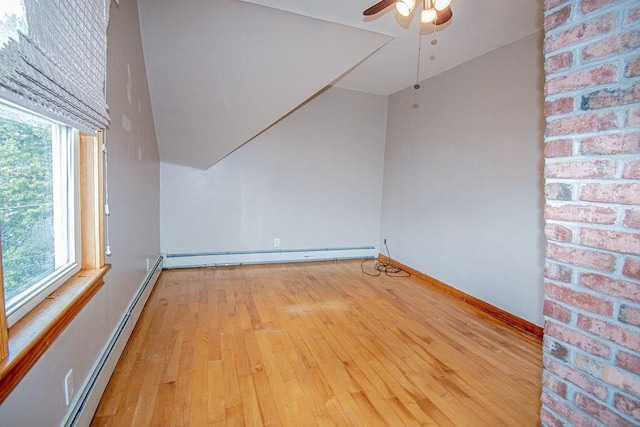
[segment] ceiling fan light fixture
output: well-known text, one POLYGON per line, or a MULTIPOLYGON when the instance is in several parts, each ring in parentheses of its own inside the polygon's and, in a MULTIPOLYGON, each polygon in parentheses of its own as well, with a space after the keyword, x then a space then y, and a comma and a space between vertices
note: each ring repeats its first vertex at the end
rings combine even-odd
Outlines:
POLYGON ((435 22, 436 25, 442 25, 448 22, 452 18, 453 14, 451 8, 452 7, 448 7, 443 10, 439 11, 437 11, 437 16, 435 22))
POLYGON ((410 15, 415 5, 415 0, 398 0, 396 3, 396 9, 400 15, 407 17, 410 15))
POLYGON ((436 19, 437 13, 435 9, 423 9, 421 13, 420 21, 424 24, 431 23, 436 19))
POLYGON ((437 11, 441 11, 445 9, 450 6, 452 0, 435 0, 434 2, 434 6, 437 11))

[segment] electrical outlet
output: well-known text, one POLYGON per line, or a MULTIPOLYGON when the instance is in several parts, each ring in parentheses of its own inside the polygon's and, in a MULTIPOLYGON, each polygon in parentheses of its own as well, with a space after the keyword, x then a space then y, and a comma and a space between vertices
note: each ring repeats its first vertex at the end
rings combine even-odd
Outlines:
POLYGON ((73 371, 74 370, 70 369, 64 378, 65 401, 65 402, 68 407, 70 403, 74 392, 73 375, 73 371))
POLYGON ((275 247, 279 247, 280 245, 280 240, 279 238, 275 238, 274 241, 274 245, 275 247))

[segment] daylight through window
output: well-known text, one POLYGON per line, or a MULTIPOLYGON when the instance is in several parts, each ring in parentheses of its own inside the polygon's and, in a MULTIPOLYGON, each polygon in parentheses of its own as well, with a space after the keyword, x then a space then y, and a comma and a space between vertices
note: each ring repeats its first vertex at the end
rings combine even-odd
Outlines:
POLYGON ((77 202, 77 131, 2 101, 0 105, 0 228, 2 239, 2 254, 5 304, 9 325, 14 323, 72 275, 79 270, 79 233, 76 226, 77 202))

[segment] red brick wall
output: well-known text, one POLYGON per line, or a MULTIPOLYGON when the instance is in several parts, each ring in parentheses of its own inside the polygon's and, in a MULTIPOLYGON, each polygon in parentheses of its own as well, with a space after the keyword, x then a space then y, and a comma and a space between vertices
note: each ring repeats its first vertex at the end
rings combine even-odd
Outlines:
POLYGON ((545 0, 545 112, 547 119, 545 142, 545 231, 547 239, 545 278, 545 321, 542 423, 546 425, 619 426, 640 424, 640 0, 545 0))

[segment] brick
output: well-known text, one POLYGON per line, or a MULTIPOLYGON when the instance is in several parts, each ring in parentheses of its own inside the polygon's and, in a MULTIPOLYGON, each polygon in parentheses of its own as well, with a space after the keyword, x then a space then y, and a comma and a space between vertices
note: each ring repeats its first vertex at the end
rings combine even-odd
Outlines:
POLYGON ((546 427, 564 427, 565 425, 562 421, 557 418, 548 411, 544 409, 543 409, 541 413, 541 425, 542 425, 546 427))
POLYGON ((619 411, 632 417, 636 420, 640 422, 640 401, 636 399, 631 399, 623 395, 619 394, 615 394, 613 402, 614 402, 614 407, 619 410, 619 411))
POLYGON ((561 242, 572 242, 573 238, 573 231, 569 228, 561 225, 555 224, 547 224, 545 227, 545 237, 550 240, 561 242))
POLYGON ((545 31, 550 31, 567 22, 568 18, 570 17, 571 11, 571 6, 566 6, 544 17, 544 27, 545 31))
POLYGON ((627 112, 626 125, 630 127, 636 127, 640 126, 640 107, 630 107, 627 112))
POLYGON ((617 162, 610 160, 589 160, 585 161, 547 162, 544 173, 546 178, 615 178, 617 166, 617 162))
POLYGON ((583 273, 580 277, 580 285, 604 294, 624 298, 627 300, 640 303, 640 285, 617 279, 612 278, 597 274, 591 273, 583 273))
POLYGON ((545 283, 545 296, 555 300, 589 312, 606 316, 611 316, 613 313, 613 304, 611 301, 601 297, 584 292, 580 292, 567 286, 561 286, 550 283, 545 283))
POLYGON ((609 250, 622 253, 640 255, 640 233, 630 233, 618 232, 598 229, 582 228, 579 234, 579 240, 582 245, 596 248, 609 250))
POLYGON ((562 417, 570 423, 570 425, 574 425, 584 427, 596 427, 599 425, 590 418, 584 415, 571 405, 569 405, 563 400, 557 399, 548 393, 544 392, 542 394, 542 401, 543 405, 562 417))
POLYGON ((585 331, 601 337, 625 347, 636 351, 640 351, 640 335, 637 333, 614 324, 580 314, 578 314, 577 326, 581 329, 585 331))
POLYGON ((615 224, 617 217, 617 212, 614 208, 600 206, 584 205, 571 204, 555 205, 546 204, 545 209, 544 218, 548 220, 567 221, 584 223, 603 224, 615 224))
POLYGON ((610 426, 629 427, 634 427, 634 424, 626 420, 615 413, 605 406, 587 397, 580 393, 577 393, 575 399, 575 404, 580 408, 597 419, 610 426))
POLYGON ((604 253, 580 248, 572 246, 563 246, 548 242, 546 251, 547 257, 565 263, 610 272, 614 270, 616 258, 611 254, 604 253))
POLYGON ((626 88, 614 89, 604 89, 592 92, 582 97, 581 106, 581 110, 591 110, 612 107, 621 106, 633 103, 636 103, 640 101, 640 82, 626 88))
POLYGON ((625 76, 628 77, 635 77, 640 76, 640 56, 630 59, 625 68, 625 76))
POLYGON ((547 183, 545 186, 545 198, 549 200, 562 200, 567 201, 572 200, 572 185, 564 183, 547 183))
POLYGON ((615 83, 618 79, 618 70, 617 66, 608 64, 595 68, 584 70, 574 71, 573 73, 553 78, 547 81, 545 87, 545 94, 551 95, 601 84, 615 83))
POLYGON ((602 377, 603 381, 637 397, 640 397, 640 378, 637 376, 613 366, 609 365, 603 367, 602 377))
POLYGON ((640 6, 634 6, 636 7, 631 7, 627 12, 625 23, 627 25, 631 25, 635 23, 640 22, 640 6))
POLYGON ((573 142, 567 139, 558 140, 552 141, 545 143, 544 148, 544 154, 545 158, 554 157, 566 157, 572 155, 572 146, 573 142))
POLYGON ((544 0, 544 10, 546 11, 552 9, 561 4, 567 2, 567 0, 544 0))
POLYGON ((580 9, 583 14, 587 14, 600 9, 609 5, 616 3, 617 0, 582 0, 580 9))
POLYGON ((558 54, 550 56, 545 59, 545 71, 548 76, 558 72, 573 68, 573 52, 563 52, 558 54))
POLYGON ((625 163, 622 178, 627 179, 640 179, 640 159, 636 159, 625 163))
POLYGON ((553 241, 565 243, 573 243, 573 231, 571 228, 557 224, 546 224, 544 230, 545 236, 548 241, 553 241))
POLYGON ((562 322, 567 323, 571 320, 571 310, 555 302, 549 300, 545 300, 543 307, 543 315, 553 318, 562 322))
POLYGON ((618 317, 618 320, 623 323, 632 325, 636 326, 640 326, 640 310, 639 308, 626 305, 622 304, 620 308, 620 313, 618 317))
POLYGON ((570 113, 574 111, 575 99, 572 97, 565 97, 549 101, 545 102, 545 108, 544 112, 546 117, 557 115, 570 113))
POLYGON ((640 260, 629 257, 625 261, 623 268, 623 275, 629 278, 633 279, 640 280, 640 260))
POLYGON ((559 32, 546 36, 544 49, 545 53, 550 53, 568 46, 574 45, 594 38, 601 35, 609 33, 616 25, 616 14, 607 14, 598 17, 586 22, 583 22, 567 30, 559 32))
POLYGON ((587 336, 576 330, 569 327, 552 322, 547 322, 544 332, 546 336, 552 337, 582 350, 593 355, 605 358, 609 358, 610 354, 610 348, 607 344, 587 336))
POLYGON ((601 383, 567 365, 558 362, 548 357, 543 357, 543 365, 549 372, 578 387, 587 393, 601 400, 605 399, 607 395, 607 387, 601 383))
POLYGON ((599 362, 581 354, 576 354, 575 365, 579 370, 587 374, 592 378, 599 379, 608 384, 635 395, 640 394, 640 380, 637 376, 609 364, 609 362, 599 362))
POLYGON ((640 204, 640 184, 630 183, 585 183, 580 186, 579 199, 585 201, 636 205, 640 204))
POLYGON ((567 388, 567 384, 563 381, 556 377, 551 375, 547 372, 543 372, 542 386, 552 392, 561 397, 566 398, 567 388))
POLYGON ((582 60, 586 62, 594 59, 598 59, 613 54, 620 54, 634 50, 640 47, 640 31, 632 31, 626 33, 614 35, 588 45, 582 50, 582 60))
POLYGON ((632 354, 624 351, 619 351, 616 357, 615 362, 616 366, 639 375, 640 375, 640 355, 636 354, 632 354))
POLYGON ((545 277, 549 279, 566 283, 570 283, 572 280, 573 272, 573 268, 564 265, 558 264, 549 261, 545 261, 545 269, 544 273, 545 277))
POLYGON ((626 209, 624 213, 623 226, 630 228, 640 229, 640 209, 626 209))
POLYGON ((552 356, 560 361, 567 362, 570 353, 568 348, 562 344, 556 341, 546 337, 544 343, 543 350, 545 354, 552 356))
POLYGON ((575 359, 575 367, 582 372, 587 374, 596 379, 601 379, 603 370, 603 363, 597 361, 583 354, 577 353, 575 359))
POLYGON ((625 154, 640 153, 640 133, 633 133, 631 134, 618 134, 602 135, 586 138, 581 141, 579 147, 580 154, 625 154))
POLYGON ((617 129, 617 116, 612 112, 604 113, 587 113, 574 116, 560 118, 555 120, 549 121, 546 128, 546 136, 568 136, 585 133, 599 132, 617 129))
POLYGON ((545 326, 544 365, 541 421, 542 425, 640 425, 640 377, 638 364, 640 341, 640 261, 640 234, 640 160, 634 155, 640 153, 640 55, 640 27, 632 23, 640 22, 640 2, 629 0, 545 0, 545 69, 547 77, 545 111, 547 119, 545 153, 545 195, 547 202, 545 209, 547 243, 545 265, 545 326), (547 289, 550 285, 574 291, 573 302, 557 300, 547 289), (600 310, 597 300, 611 303, 612 314, 589 313, 583 305, 600 310), (594 167, 597 160, 609 162, 594 167), (589 295, 592 300, 584 300, 581 294, 589 295), (577 239, 582 245, 573 244, 577 239))

